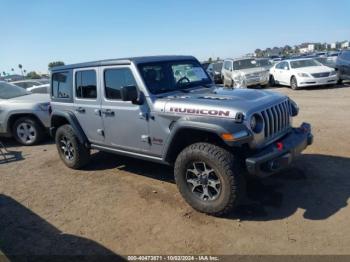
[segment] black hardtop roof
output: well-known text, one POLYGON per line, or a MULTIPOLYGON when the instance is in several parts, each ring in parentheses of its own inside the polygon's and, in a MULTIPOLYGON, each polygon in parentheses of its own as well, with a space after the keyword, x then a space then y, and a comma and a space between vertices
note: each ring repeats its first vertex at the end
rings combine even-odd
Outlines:
POLYGON ((192 56, 187 56, 174 55, 170 56, 153 56, 135 57, 112 59, 103 60, 88 62, 72 64, 62 66, 58 66, 51 69, 52 72, 56 71, 60 71, 70 69, 89 67, 103 66, 112 65, 127 65, 133 63, 137 64, 144 63, 161 62, 166 61, 189 60, 197 59, 196 58, 192 56))

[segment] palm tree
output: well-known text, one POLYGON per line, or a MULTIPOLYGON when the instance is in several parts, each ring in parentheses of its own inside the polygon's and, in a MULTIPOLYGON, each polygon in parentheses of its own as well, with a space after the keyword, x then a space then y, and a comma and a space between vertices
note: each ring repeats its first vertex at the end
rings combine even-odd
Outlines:
POLYGON ((23 68, 22 64, 19 64, 18 66, 21 71, 22 76, 23 78, 23 72, 22 68, 23 68))

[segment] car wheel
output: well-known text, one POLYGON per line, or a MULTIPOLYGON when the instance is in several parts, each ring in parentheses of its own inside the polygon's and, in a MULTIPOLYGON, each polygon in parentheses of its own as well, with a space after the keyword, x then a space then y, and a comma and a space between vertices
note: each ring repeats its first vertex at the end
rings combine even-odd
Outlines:
POLYGON ((337 72, 337 77, 338 79, 337 84, 340 85, 343 83, 343 80, 341 79, 339 69, 337 72))
POLYGON ((298 86, 297 80, 295 76, 292 76, 290 81, 290 85, 293 90, 297 90, 300 89, 298 86))
POLYGON ((28 146, 30 146, 38 143, 43 139, 44 135, 44 129, 42 126, 36 119, 28 117, 22 117, 15 121, 12 131, 14 137, 17 141, 23 145, 28 146))
POLYGON ((198 211, 213 215, 221 215, 229 213, 237 205, 245 190, 245 185, 241 170, 241 166, 231 153, 220 147, 206 143, 196 143, 184 149, 179 155, 176 160, 174 172, 176 183, 181 194, 188 204, 198 211))
POLYGON ((59 127, 56 133, 55 140, 57 149, 60 157, 67 167, 74 169, 79 169, 85 166, 89 162, 90 156, 90 150, 83 145, 79 140, 75 134, 74 131, 70 125, 64 125, 59 127))
POLYGON ((268 86, 269 85, 271 87, 277 86, 276 85, 276 83, 273 75, 270 75, 269 80, 268 86))

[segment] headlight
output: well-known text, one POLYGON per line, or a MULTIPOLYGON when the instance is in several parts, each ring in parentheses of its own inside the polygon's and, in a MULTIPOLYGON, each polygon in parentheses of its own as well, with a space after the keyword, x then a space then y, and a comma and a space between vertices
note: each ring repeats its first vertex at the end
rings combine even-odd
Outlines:
POLYGON ((50 103, 40 103, 42 104, 38 104, 38 109, 42 111, 48 111, 50 107, 50 103))
POLYGON ((291 115, 292 117, 297 116, 299 112, 299 108, 298 106, 293 100, 289 99, 291 107, 291 115))
POLYGON ((297 73, 298 76, 303 77, 310 77, 310 75, 306 73, 297 73))
POLYGON ((250 121, 250 127, 253 132, 258 134, 259 133, 263 130, 263 121, 262 117, 258 114, 255 114, 251 116, 250 121))
POLYGON ((334 70, 330 72, 330 76, 333 76, 337 74, 338 73, 334 70))

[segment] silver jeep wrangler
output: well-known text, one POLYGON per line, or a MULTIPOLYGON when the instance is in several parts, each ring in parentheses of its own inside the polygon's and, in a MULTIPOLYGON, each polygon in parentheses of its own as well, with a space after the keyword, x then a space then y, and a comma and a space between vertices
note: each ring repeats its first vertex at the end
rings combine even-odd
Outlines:
POLYGON ((199 211, 215 215, 221 215, 230 211, 238 204, 244 190, 244 181, 247 176, 264 177, 282 170, 312 142, 311 125, 304 123, 298 128, 291 128, 292 117, 298 115, 298 107, 292 100, 281 94, 260 90, 238 89, 225 89, 215 86, 206 72, 195 58, 190 56, 155 56, 108 60, 55 67, 52 71, 51 94, 52 103, 51 133, 54 137, 60 157, 68 167, 78 169, 89 163, 90 148, 138 158, 174 166, 175 179, 180 192, 184 198, 191 206, 199 211))

